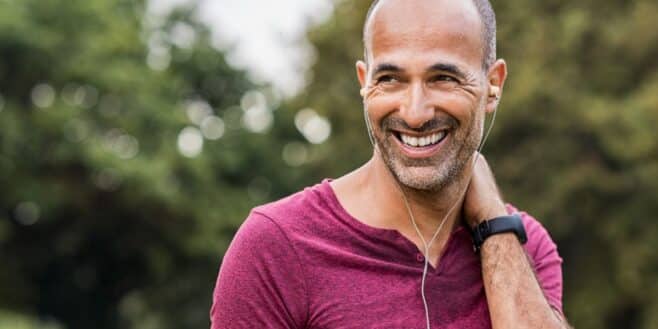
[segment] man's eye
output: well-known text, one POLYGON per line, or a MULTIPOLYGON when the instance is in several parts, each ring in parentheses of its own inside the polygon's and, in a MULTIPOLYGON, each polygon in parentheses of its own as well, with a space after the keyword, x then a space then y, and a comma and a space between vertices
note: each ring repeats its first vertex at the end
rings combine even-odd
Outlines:
POLYGON ((381 76, 376 79, 377 83, 391 83, 398 82, 398 81, 394 76, 388 75, 383 75, 385 76, 381 76))
POLYGON ((432 82, 459 82, 459 80, 451 76, 447 75, 438 75, 429 80, 432 82))

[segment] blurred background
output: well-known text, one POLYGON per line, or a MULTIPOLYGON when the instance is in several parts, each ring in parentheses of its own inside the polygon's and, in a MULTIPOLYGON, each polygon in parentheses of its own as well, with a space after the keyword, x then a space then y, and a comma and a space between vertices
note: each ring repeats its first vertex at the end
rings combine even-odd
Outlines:
MULTIPOLYGON (((224 250, 251 207, 279 198, 328 177, 338 177, 365 162, 372 154, 363 123, 354 63, 362 55, 361 28, 369 1, 309 0, 206 0, 0 0, 0 329, 65 328, 207 328, 212 289, 224 250)), ((549 229, 564 259, 564 310, 575 328, 658 328, 658 135, 658 3, 654 0, 547 0, 541 1, 497 0, 499 56, 507 59, 510 71, 496 126, 484 151, 508 200, 537 217, 549 229)))

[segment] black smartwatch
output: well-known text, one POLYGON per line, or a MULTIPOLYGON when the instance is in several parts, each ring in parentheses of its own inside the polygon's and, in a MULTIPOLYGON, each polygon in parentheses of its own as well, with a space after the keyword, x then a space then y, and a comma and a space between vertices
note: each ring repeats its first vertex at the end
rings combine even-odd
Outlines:
POLYGON ((518 214, 512 214, 514 215, 503 216, 484 221, 476 226, 472 231, 472 234, 474 246, 474 251, 477 253, 486 239, 491 236, 497 234, 511 232, 515 233, 521 244, 527 243, 527 237, 521 218, 518 214))

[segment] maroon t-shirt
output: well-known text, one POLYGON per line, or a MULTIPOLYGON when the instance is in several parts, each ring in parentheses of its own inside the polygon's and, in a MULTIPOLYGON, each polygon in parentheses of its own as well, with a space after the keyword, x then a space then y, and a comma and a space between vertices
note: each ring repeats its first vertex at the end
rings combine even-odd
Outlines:
MULTIPOLYGON (((254 209, 239 230, 224 257, 217 281, 210 315, 213 329, 226 328, 425 328, 425 315, 420 290, 424 259, 417 247, 397 231, 371 227, 352 217, 340 204, 329 183, 326 179, 321 183, 281 200, 254 209)), ((471 235, 466 227, 459 227, 451 235, 436 270, 430 266, 425 287, 432 328, 491 328, 490 319, 482 278, 480 258, 473 251, 471 235)), ((552 307, 561 312, 562 285, 561 260, 555 245, 546 231, 535 219, 521 212, 528 238, 525 247, 549 303, 552 307)))

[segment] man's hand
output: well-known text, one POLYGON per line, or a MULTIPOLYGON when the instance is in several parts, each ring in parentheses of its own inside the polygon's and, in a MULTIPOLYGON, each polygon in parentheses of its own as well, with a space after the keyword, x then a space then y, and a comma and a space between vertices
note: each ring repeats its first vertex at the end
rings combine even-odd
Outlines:
POLYGON ((507 215, 505 205, 499 192, 492 172, 485 158, 479 152, 475 152, 473 159, 475 162, 468 188, 466 192, 463 207, 464 213, 467 222, 472 228, 483 221, 497 217, 507 215))

